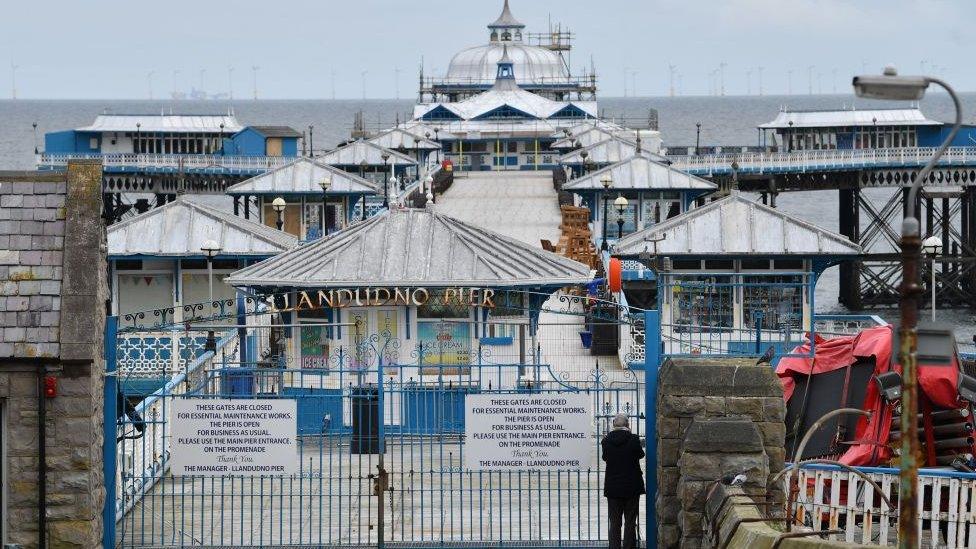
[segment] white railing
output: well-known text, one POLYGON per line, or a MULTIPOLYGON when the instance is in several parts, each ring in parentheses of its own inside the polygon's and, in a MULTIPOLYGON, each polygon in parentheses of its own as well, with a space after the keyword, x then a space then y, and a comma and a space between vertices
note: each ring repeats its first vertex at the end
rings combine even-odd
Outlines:
MULTIPOLYGON (((794 510, 794 524, 817 530, 842 530, 841 534, 828 535, 830 540, 879 545, 893 545, 897 542, 898 524, 897 498, 899 483, 898 469, 885 468, 859 468, 878 485, 894 507, 889 507, 873 486, 854 473, 829 465, 810 465, 796 472, 799 492, 794 510)), ((955 548, 976 546, 976 474, 922 469, 919 473, 918 487, 919 531, 921 546, 955 548)), ((789 487, 784 484, 784 488, 789 494, 789 487)))
MULTIPOLYGON (((182 371, 169 379, 165 385, 136 405, 135 410, 144 423, 144 431, 140 433, 136 428, 136 422, 131 418, 123 418, 118 433, 116 476, 116 520, 121 520, 167 472, 170 453, 170 429, 172 417, 172 398, 183 394, 203 381, 208 370, 221 367, 226 360, 235 362, 239 344, 235 330, 229 332, 218 342, 216 352, 208 352, 197 358, 185 362, 182 371)), ((125 382, 125 372, 119 370, 120 384, 125 382)))
MULTIPOLYGON (((733 162, 737 164, 739 172, 761 173, 781 171, 812 171, 834 168, 908 167, 921 166, 930 160, 936 149, 928 147, 910 148, 821 150, 809 150, 790 152, 755 152, 694 155, 676 155, 667 157, 676 169, 697 173, 731 173, 733 162)), ((976 147, 950 147, 940 159, 939 165, 976 165, 976 147)))
POLYGON ((68 153, 43 153, 36 156, 37 167, 45 168, 64 167, 70 160, 85 159, 101 159, 105 168, 194 170, 217 169, 236 171, 266 171, 294 161, 297 157, 267 156, 242 156, 175 154, 90 154, 68 153))

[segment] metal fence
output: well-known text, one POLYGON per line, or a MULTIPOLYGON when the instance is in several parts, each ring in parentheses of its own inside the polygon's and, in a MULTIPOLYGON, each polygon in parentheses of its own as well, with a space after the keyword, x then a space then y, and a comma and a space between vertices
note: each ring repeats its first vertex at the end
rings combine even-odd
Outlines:
MULTIPOLYGON (((824 535, 830 540, 879 545, 896 545, 898 531, 898 495, 899 471, 892 468, 856 468, 876 483, 891 505, 884 501, 875 487, 856 474, 832 465, 811 464, 803 466, 796 474, 799 491, 793 517, 796 525, 818 531, 839 530, 843 533, 824 535)), ((918 485, 919 525, 920 540, 923 547, 962 548, 976 546, 976 474, 922 469, 919 473, 918 485)))
MULTIPOLYGON (((563 307, 544 307, 533 334, 522 322, 501 320, 484 323, 481 342, 461 355, 423 342, 408 344, 391 334, 361 338, 353 348, 339 346, 311 368, 272 357, 257 362, 241 361, 236 334, 222 338, 214 350, 185 362, 180 373, 121 418, 117 428, 116 538, 119 546, 321 546, 434 545, 603 546, 607 537, 599 444, 615 413, 626 412, 637 435, 645 435, 644 377, 621 366, 616 355, 593 357, 583 346, 579 332, 588 319, 577 311, 580 300, 567 298, 563 307), (254 476, 198 474, 173 476, 171 471, 174 401, 217 398, 285 400, 296 402, 298 470, 295 474, 254 476), (591 455, 585 468, 476 472, 466 467, 464 400, 469 395, 558 395, 585 394, 593 413, 588 429, 591 455)), ((622 317, 596 320, 616 326, 622 317)), ((123 336, 133 338, 139 331, 129 328, 123 336)), ((640 523, 648 518, 642 505, 640 523)))

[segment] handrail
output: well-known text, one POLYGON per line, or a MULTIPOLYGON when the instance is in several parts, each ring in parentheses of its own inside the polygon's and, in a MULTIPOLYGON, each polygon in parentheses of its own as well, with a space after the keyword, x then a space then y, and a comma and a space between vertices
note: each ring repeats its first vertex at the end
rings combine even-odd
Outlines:
MULTIPOLYGON (((911 166, 921 166, 929 161, 936 149, 932 147, 913 147, 909 148, 809 150, 785 152, 740 152, 691 155, 670 155, 666 157, 674 168, 689 171, 699 171, 704 170, 714 173, 732 172, 732 164, 736 162, 738 171, 763 173, 768 171, 789 169, 812 170, 836 167, 911 166)), ((939 165, 967 165, 976 164, 976 147, 950 147, 939 161, 939 165)))

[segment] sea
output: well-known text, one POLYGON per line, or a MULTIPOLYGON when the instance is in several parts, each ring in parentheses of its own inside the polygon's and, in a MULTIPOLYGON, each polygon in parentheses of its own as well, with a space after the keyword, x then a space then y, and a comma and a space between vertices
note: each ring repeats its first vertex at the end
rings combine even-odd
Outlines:
MULTIPOLYGON (((100 113, 125 114, 171 113, 180 114, 212 114, 233 112, 244 125, 270 124, 290 126, 302 132, 311 127, 315 150, 332 147, 350 136, 356 114, 362 111, 368 129, 376 131, 412 117, 414 101, 409 99, 325 100, 312 99, 302 100, 51 100, 0 100, 0 171, 34 169, 34 147, 43 150, 43 133, 86 126, 100 113)), ((759 140, 758 125, 773 120, 782 109, 800 110, 854 108, 861 109, 905 105, 858 99, 852 95, 832 94, 828 95, 746 96, 611 97, 599 100, 601 116, 632 126, 646 126, 650 120, 655 120, 666 146, 694 146, 698 137, 702 146, 719 145, 757 145, 759 140), (697 124, 702 125, 697 137, 697 124)), ((830 230, 838 230, 837 192, 833 191, 809 191, 779 194, 777 208, 830 230)), ((957 309, 937 311, 937 320, 953 325, 961 350, 974 351, 973 339, 976 334, 976 311, 957 309)), ((818 312, 849 313, 838 302, 837 268, 826 271, 818 283, 815 301, 818 312)), ((951 121, 955 110, 946 94, 930 93, 919 105, 928 118, 951 121)), ((961 97, 965 123, 976 123, 976 93, 962 93, 961 97)), ((865 311, 893 322, 897 321, 897 311, 893 309, 865 311)))

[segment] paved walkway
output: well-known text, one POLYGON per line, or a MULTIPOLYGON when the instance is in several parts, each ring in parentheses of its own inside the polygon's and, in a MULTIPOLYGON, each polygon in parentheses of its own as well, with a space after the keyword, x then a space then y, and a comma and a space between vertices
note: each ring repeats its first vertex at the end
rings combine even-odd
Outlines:
POLYGON ((497 172, 477 172, 457 176, 452 186, 438 201, 437 208, 443 213, 520 240, 540 248, 540 239, 548 239, 554 243, 559 240, 561 219, 557 194, 552 184, 552 172, 501 171, 497 172))

